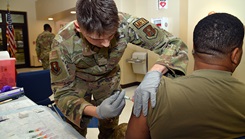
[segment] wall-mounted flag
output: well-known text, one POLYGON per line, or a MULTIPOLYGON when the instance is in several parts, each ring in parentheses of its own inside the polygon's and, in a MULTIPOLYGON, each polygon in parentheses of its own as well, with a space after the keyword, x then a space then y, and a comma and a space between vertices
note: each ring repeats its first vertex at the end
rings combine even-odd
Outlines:
POLYGON ((7 49, 10 55, 10 57, 15 57, 15 52, 16 54, 17 50, 15 39, 14 26, 13 28, 11 16, 9 8, 9 4, 7 4, 7 21, 6 32, 7 42, 8 46, 7 44, 7 49))

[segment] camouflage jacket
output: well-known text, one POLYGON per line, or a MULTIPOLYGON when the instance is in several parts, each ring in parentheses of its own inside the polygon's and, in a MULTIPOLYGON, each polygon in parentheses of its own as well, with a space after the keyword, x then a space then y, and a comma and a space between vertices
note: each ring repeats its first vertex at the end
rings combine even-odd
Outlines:
POLYGON ((159 28, 154 24, 143 18, 137 18, 125 13, 119 13, 120 21, 120 25, 117 33, 111 41, 111 45, 107 48, 98 48, 90 44, 85 40, 83 38, 82 34, 75 31, 74 21, 69 23, 59 31, 54 40, 52 46, 52 50, 50 54, 51 78, 52 87, 57 105, 66 116, 73 122, 79 126, 82 117, 84 107, 88 105, 92 105, 86 97, 89 93, 96 94, 96 100, 105 99, 114 89, 120 89, 120 73, 119 62, 129 42, 143 48, 151 50, 160 55, 160 56, 156 63, 164 65, 169 69, 168 74, 174 76, 185 74, 188 60, 187 53, 188 52, 187 47, 182 40, 159 28))
POLYGON ((39 34, 36 40, 36 52, 39 59, 44 59, 44 58, 49 56, 49 52, 51 51, 51 45, 53 40, 55 36, 54 34, 48 31, 44 31, 40 34, 39 34))

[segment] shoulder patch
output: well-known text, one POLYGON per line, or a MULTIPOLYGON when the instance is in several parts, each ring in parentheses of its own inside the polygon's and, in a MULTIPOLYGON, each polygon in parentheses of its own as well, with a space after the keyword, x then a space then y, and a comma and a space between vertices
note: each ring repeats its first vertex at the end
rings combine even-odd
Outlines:
POLYGON ((155 29, 150 25, 146 26, 143 30, 143 32, 147 35, 145 36, 149 39, 152 39, 157 37, 157 30, 155 29))
POLYGON ((143 18, 141 18, 139 19, 133 23, 134 26, 138 29, 139 29, 148 23, 149 23, 149 21, 143 18))
POLYGON ((58 62, 56 61, 50 63, 51 68, 51 72, 52 74, 57 76, 61 73, 61 69, 58 62))

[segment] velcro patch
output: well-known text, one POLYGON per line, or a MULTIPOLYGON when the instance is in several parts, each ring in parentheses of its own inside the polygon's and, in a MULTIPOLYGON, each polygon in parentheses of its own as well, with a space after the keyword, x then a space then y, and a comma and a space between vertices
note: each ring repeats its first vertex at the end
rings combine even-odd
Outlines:
POLYGON ((58 62, 56 61, 50 63, 51 69, 51 73, 52 73, 57 76, 61 73, 61 69, 58 62))
POLYGON ((134 26, 138 29, 139 29, 148 23, 149 23, 149 21, 143 18, 141 18, 139 19, 133 23, 134 26))
POLYGON ((157 33, 157 30, 155 29, 150 25, 149 25, 143 29, 143 31, 146 35, 148 39, 152 39, 156 37, 157 33))

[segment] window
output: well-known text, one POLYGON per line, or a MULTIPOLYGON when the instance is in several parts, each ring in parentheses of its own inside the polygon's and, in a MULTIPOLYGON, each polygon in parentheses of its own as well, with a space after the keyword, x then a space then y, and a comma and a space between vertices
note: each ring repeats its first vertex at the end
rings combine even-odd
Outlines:
MULTIPOLYGON (((20 14, 11 14, 12 22, 13 23, 25 23, 24 19, 24 15, 20 14)), ((6 17, 6 21, 7 19, 7 15, 5 15, 6 17)))

